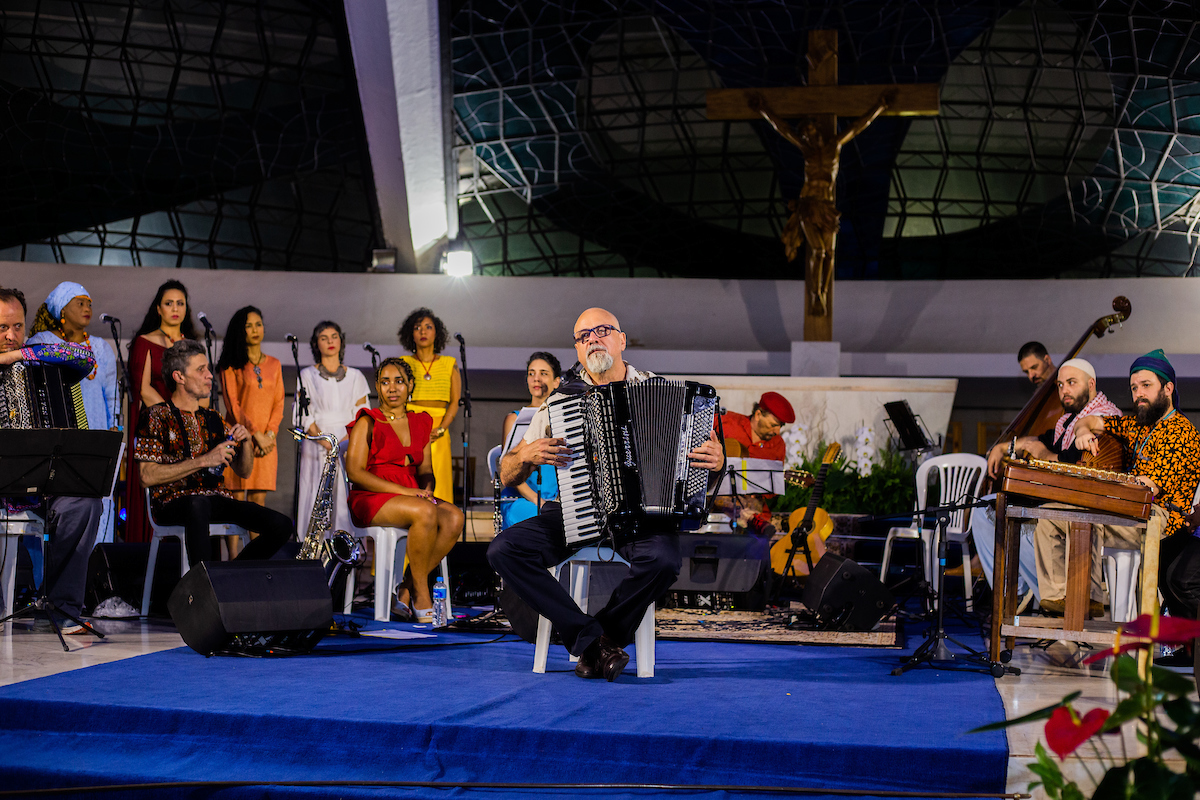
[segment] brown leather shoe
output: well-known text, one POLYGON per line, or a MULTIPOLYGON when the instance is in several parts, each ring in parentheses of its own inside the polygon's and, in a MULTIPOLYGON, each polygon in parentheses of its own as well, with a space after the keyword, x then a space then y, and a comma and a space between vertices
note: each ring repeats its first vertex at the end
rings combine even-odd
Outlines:
POLYGON ((603 676, 608 682, 612 682, 616 677, 622 673, 629 661, 629 654, 622 648, 618 646, 610 639, 605 634, 599 638, 600 656, 598 663, 601 669, 603 676))
POLYGON ((598 639, 590 644, 580 656, 574 671, 577 676, 586 679, 597 679, 605 677, 599 663, 601 651, 600 640, 598 639))
POLYGON ((1039 607, 1045 614, 1053 616, 1062 616, 1065 612, 1065 600, 1059 599, 1051 599, 1043 598, 1039 603, 1039 607))

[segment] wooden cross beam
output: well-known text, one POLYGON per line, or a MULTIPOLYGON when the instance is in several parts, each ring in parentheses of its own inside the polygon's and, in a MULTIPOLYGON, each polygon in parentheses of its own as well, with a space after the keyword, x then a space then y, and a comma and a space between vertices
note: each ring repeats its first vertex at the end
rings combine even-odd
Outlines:
POLYGON ((707 91, 707 118, 713 120, 742 120, 767 119, 783 137, 801 149, 805 160, 805 182, 782 237, 791 260, 794 256, 802 239, 806 247, 806 308, 804 329, 806 341, 832 341, 833 262, 838 220, 835 192, 841 147, 870 124, 879 115, 900 116, 935 115, 939 113, 939 84, 839 85, 837 69, 838 31, 823 30, 809 32, 807 61, 809 66, 807 87, 720 89, 707 91), (859 117, 839 135, 837 117, 859 117), (796 131, 783 120, 803 117, 807 123, 796 131))

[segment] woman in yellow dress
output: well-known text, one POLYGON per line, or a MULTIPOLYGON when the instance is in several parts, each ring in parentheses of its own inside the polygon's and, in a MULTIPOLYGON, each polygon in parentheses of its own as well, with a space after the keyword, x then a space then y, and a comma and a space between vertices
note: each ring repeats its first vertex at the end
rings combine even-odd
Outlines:
POLYGON ((454 357, 440 355, 448 340, 448 331, 444 324, 430 309, 422 307, 410 313, 400 327, 398 334, 400 344, 414 355, 402 357, 412 369, 416 384, 408 404, 410 410, 427 412, 433 419, 433 429, 431 435, 431 457, 435 478, 435 497, 453 503, 454 486, 451 463, 451 442, 448 431, 458 412, 461 389, 461 380, 454 357))

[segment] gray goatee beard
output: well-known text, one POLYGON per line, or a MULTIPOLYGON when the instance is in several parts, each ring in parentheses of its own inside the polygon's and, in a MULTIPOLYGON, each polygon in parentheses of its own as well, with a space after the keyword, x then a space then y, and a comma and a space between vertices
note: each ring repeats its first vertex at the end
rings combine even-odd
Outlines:
POLYGON ((612 356, 607 350, 597 350, 588 354, 586 360, 586 364, 588 371, 594 375, 600 375, 606 372, 613 367, 614 361, 612 356))

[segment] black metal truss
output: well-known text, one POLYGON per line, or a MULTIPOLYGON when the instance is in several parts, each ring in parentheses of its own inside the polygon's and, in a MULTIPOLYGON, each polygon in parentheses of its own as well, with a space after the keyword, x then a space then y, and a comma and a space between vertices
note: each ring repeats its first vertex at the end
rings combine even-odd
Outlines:
POLYGON ((11 0, 0 11, 0 168, 5 178, 0 184, 0 258, 104 264, 362 271, 381 236, 341 1, 229 0, 158 2, 11 0))

